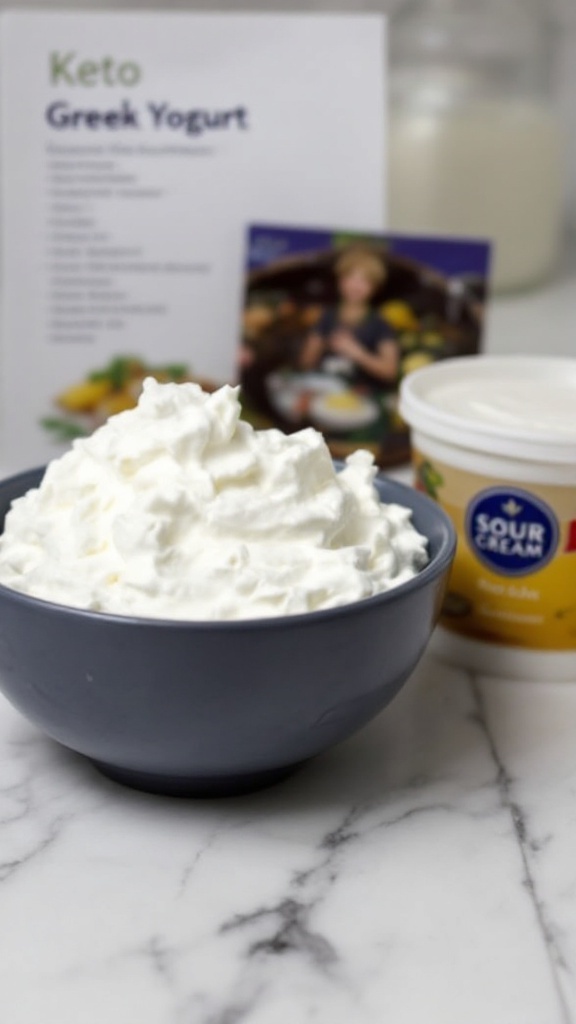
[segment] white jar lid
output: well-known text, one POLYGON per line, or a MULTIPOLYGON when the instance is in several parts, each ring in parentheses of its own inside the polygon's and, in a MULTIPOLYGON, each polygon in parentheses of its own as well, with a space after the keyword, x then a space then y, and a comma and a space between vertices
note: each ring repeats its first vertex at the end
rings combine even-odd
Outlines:
POLYGON ((401 384, 399 413, 411 427, 430 437, 462 447, 524 460, 541 461, 576 465, 576 359, 548 357, 517 356, 473 356, 446 360, 413 372, 401 384))

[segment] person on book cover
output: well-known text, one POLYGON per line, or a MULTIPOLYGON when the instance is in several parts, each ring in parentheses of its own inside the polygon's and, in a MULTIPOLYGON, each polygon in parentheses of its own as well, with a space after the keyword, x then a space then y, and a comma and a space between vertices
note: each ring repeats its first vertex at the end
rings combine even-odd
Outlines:
POLYGON ((335 265, 339 298, 337 306, 327 308, 306 338, 300 354, 300 366, 301 370, 327 369, 337 361, 340 369, 355 383, 379 387, 396 385, 399 373, 400 353, 394 329, 370 303, 374 295, 386 280, 387 272, 383 260, 374 252, 366 248, 350 248, 339 257, 335 265))

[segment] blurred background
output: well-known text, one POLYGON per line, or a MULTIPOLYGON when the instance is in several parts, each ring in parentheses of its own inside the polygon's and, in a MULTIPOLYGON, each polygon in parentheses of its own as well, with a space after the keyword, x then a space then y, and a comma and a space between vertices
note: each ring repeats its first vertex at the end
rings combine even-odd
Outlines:
MULTIPOLYGON (((491 277, 493 292, 503 296, 545 291, 543 285, 573 285, 576 262, 576 0, 245 0, 122 0, 121 4, 111 0, 0 0, 0 7, 88 10, 132 9, 210 11, 275 11, 325 13, 383 12, 390 17, 390 113, 387 227, 398 232, 459 235, 488 239, 495 243, 491 277)), ((571 341, 561 338, 561 351, 572 350, 571 341)), ((528 315, 522 328, 531 330, 528 315)), ((515 333, 520 345, 520 328, 515 333)))
MULTIPOLYGON (((485 179, 507 176, 509 193, 517 197, 524 186, 524 206, 518 206, 517 222, 501 226, 501 246, 517 250, 507 256, 503 250, 497 272, 497 286, 504 291, 530 287, 549 277, 551 262, 563 257, 559 239, 552 239, 557 208, 556 188, 562 190, 562 231, 576 226, 576 0, 248 0, 167 0, 123 0, 120 5, 114 0, 38 0, 0 1, 0 7, 49 7, 81 9, 147 8, 202 10, 383 11, 392 17, 392 59, 396 67, 393 100, 397 114, 404 115, 393 137, 392 226, 401 229, 478 231, 477 220, 493 234, 502 216, 507 217, 508 198, 500 186, 492 197, 484 195, 485 208, 479 210, 475 195, 455 196, 449 168, 461 179, 466 175, 461 161, 468 141, 463 137, 461 124, 450 123, 447 133, 438 129, 439 103, 469 103, 465 89, 479 92, 478 83, 462 82, 462 69, 479 57, 485 85, 492 75, 497 93, 533 98, 551 103, 562 130, 558 154, 548 124, 525 123, 525 138, 512 139, 500 167, 493 167, 490 145, 502 152, 509 133, 505 121, 495 125, 484 105, 472 132, 487 164, 485 179), (520 224, 531 208, 540 222, 532 226, 531 259, 520 259, 520 251, 525 247, 520 224), (402 82, 402 71, 419 59, 428 62, 424 87, 413 79, 402 82), (430 60, 438 67, 452 66, 451 79, 430 88, 430 75, 435 75, 430 60), (420 107, 407 113, 401 93, 403 88, 420 107), (429 126, 429 103, 437 103, 435 128, 429 126), (494 76, 490 60, 496 56, 501 63, 494 76), (476 220, 462 206, 477 206, 476 220), (435 143, 421 139, 426 132, 435 134, 435 143), (427 123, 423 126, 421 114, 427 103, 427 123), (422 190, 423 173, 429 190, 422 190), (414 171, 421 158, 421 174, 414 171), (484 37, 485 53, 478 51, 484 37), (562 164, 561 177, 554 160, 562 164)), ((518 103, 512 114, 518 120, 518 103)))

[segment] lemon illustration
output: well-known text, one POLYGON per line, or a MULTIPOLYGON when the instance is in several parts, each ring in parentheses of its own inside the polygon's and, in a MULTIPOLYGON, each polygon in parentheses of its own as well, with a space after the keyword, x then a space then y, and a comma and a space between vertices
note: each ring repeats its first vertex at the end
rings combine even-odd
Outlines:
POLYGON ((416 352, 408 354, 402 361, 401 370, 403 375, 405 376, 413 372, 434 362, 433 356, 428 353, 422 352, 416 352))
POLYGON ((418 326, 418 321, 413 312, 407 303, 396 300, 385 303, 380 309, 381 314, 390 324, 394 328, 399 331, 410 331, 415 330, 418 326))

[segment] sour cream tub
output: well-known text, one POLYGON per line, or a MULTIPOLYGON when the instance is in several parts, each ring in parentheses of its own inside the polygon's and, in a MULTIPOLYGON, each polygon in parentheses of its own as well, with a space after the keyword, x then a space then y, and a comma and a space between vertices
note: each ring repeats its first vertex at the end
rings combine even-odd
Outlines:
POLYGON ((411 428, 416 486, 437 500, 454 521, 458 535, 458 548, 435 647, 447 660, 488 674, 530 679, 576 679, 576 359, 514 356, 509 357, 475 356, 444 361, 410 374, 401 387, 400 412, 411 428))

